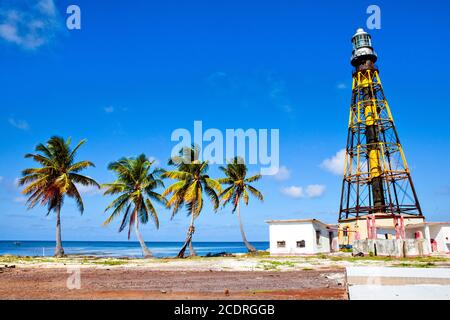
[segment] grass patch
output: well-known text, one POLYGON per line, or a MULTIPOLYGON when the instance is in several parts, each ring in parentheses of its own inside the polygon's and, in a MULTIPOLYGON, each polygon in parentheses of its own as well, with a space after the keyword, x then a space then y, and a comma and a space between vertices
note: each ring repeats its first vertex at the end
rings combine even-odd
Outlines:
POLYGON ((436 265, 436 264, 432 262, 424 263, 412 263, 404 262, 402 263, 401 263, 393 265, 395 267, 403 267, 420 268, 428 268, 435 267, 436 265))
POLYGON ((262 289, 258 289, 256 290, 249 290, 250 292, 255 293, 265 293, 282 292, 287 292, 290 290, 284 289, 269 290, 265 289, 267 290, 262 289))
POLYGON ((262 260, 264 261, 260 261, 256 267, 264 270, 279 270, 279 268, 284 267, 292 268, 295 267, 295 263, 291 261, 280 261, 262 260))
POLYGON ((98 265, 114 266, 128 264, 128 261, 120 260, 103 260, 99 261, 92 261, 91 263, 98 265))
POLYGON ((249 252, 242 255, 239 255, 239 257, 246 258, 265 257, 269 257, 270 255, 271 254, 267 251, 258 251, 253 253, 249 252))
POLYGON ((46 257, 37 257, 23 256, 3 255, 5 256, 0 256, 0 264, 22 263, 45 263, 45 262, 49 263, 54 262, 58 262, 58 258, 46 257))

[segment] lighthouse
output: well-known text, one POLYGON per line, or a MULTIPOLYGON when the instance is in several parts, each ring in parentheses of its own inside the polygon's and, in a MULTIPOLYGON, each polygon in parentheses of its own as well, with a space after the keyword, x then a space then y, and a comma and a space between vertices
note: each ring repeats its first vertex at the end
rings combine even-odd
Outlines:
POLYGON ((421 223, 424 219, 403 148, 398 135, 390 107, 386 98, 380 78, 379 70, 376 64, 378 56, 374 49, 371 36, 360 27, 351 39, 353 48, 350 62, 353 68, 352 77, 352 94, 351 98, 344 172, 339 212, 339 241, 341 245, 348 245, 355 239, 374 239, 378 237, 377 229, 394 230, 393 235, 398 238, 404 238, 404 224, 421 223))

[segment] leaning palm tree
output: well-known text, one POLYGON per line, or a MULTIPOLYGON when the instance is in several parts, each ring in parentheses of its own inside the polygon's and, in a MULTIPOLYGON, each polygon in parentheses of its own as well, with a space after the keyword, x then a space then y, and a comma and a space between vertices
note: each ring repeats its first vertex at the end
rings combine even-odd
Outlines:
POLYGON ((237 215, 239 223, 241 235, 244 243, 249 252, 256 252, 255 247, 247 241, 242 222, 240 211, 240 204, 241 198, 247 206, 248 205, 249 197, 249 192, 263 202, 264 199, 262 193, 252 186, 250 183, 257 181, 261 178, 261 175, 255 175, 247 178, 247 167, 244 163, 243 159, 239 157, 235 157, 226 167, 221 166, 220 169, 225 173, 226 177, 224 178, 218 179, 219 183, 227 185, 227 186, 220 195, 222 201, 224 206, 231 201, 233 207, 232 211, 233 213, 237 211, 237 215))
POLYGON ((101 185, 105 190, 104 195, 119 195, 104 211, 113 210, 110 216, 103 224, 107 225, 116 217, 123 214, 122 221, 118 231, 121 232, 128 226, 128 238, 129 240, 132 227, 134 225, 136 235, 140 243, 144 257, 151 257, 152 254, 146 245, 139 230, 139 223, 146 224, 150 217, 159 229, 159 221, 157 212, 151 200, 152 199, 165 205, 167 201, 165 198, 155 191, 157 187, 165 187, 160 177, 163 170, 157 168, 151 171, 151 167, 154 162, 150 160, 143 154, 135 158, 123 158, 115 162, 109 164, 108 169, 114 171, 117 176, 117 180, 113 183, 101 185))
POLYGON ((176 170, 164 172, 163 176, 173 179, 178 180, 164 191, 163 196, 171 194, 167 204, 167 208, 173 208, 172 215, 172 219, 182 206, 186 206, 188 213, 191 219, 185 242, 178 254, 178 258, 183 258, 188 245, 191 257, 196 255, 192 242, 192 238, 195 231, 194 222, 201 212, 203 207, 203 191, 207 194, 211 200, 215 211, 219 206, 219 201, 218 194, 221 190, 221 186, 216 180, 212 179, 207 175, 208 165, 208 161, 202 161, 198 160, 199 150, 197 146, 181 148, 179 156, 173 157, 169 160, 169 165, 176 166, 176 170))
POLYGON ((22 193, 29 196, 27 203, 29 210, 39 204, 46 205, 48 210, 47 215, 54 211, 56 214, 56 245, 55 256, 60 257, 64 256, 64 250, 62 246, 61 235, 61 222, 60 213, 66 196, 74 199, 80 212, 83 213, 84 209, 82 198, 77 188, 77 185, 99 187, 98 183, 91 178, 80 174, 79 172, 89 167, 94 167, 93 163, 89 161, 83 161, 75 163, 75 156, 77 151, 87 140, 83 140, 72 150, 70 146, 71 141, 70 137, 67 141, 60 137, 55 136, 49 139, 47 144, 38 144, 35 149, 36 153, 24 155, 26 158, 30 158, 40 164, 40 167, 26 169, 22 171, 22 177, 19 181, 19 185, 25 186, 22 193))

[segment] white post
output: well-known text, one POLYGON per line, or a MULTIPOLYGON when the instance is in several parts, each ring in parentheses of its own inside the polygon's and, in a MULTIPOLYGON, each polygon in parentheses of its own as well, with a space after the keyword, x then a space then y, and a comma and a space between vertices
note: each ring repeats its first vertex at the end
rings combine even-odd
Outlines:
POLYGON ((424 237, 426 240, 427 245, 429 253, 433 252, 432 251, 431 245, 431 241, 430 230, 428 225, 425 225, 424 232, 424 237))

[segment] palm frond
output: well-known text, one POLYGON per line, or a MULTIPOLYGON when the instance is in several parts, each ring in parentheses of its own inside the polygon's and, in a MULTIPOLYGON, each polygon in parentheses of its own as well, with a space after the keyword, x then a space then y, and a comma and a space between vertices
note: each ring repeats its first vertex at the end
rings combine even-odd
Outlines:
POLYGON ((100 188, 100 186, 95 180, 90 177, 86 176, 76 173, 69 173, 68 175, 70 179, 76 183, 80 184, 84 186, 94 186, 98 188, 100 188))
POLYGON ((113 201, 105 210, 105 212, 112 208, 115 208, 109 217, 103 224, 103 225, 107 225, 116 217, 120 214, 122 213, 125 208, 125 206, 129 203, 129 199, 128 195, 125 194, 113 201))
MULTIPOLYGON (((80 141, 76 146, 70 153, 68 158, 69 160, 69 162, 73 162, 73 160, 75 156, 76 153, 81 146, 87 142, 87 141, 88 140, 84 139, 80 141)), ((68 145, 70 145, 70 137, 69 140, 67 142, 68 145)), ((69 171, 71 171, 70 169, 69 171)))
POLYGON ((162 177, 167 178, 178 180, 184 180, 190 178, 192 178, 193 175, 189 172, 175 171, 167 171, 162 174, 162 177))
POLYGON ((176 182, 167 188, 162 194, 164 197, 168 195, 169 194, 176 192, 182 188, 182 187, 186 185, 186 182, 184 180, 176 182))
POLYGON ((221 185, 217 180, 209 178, 205 178, 204 180, 206 185, 210 188, 214 190, 219 193, 221 192, 221 185))
POLYGON ((264 201, 264 197, 261 192, 252 186, 251 185, 247 185, 248 189, 253 196, 257 197, 260 201, 264 201))
POLYGON ((75 183, 70 182, 70 185, 67 193, 69 197, 73 198, 74 199, 81 214, 83 214, 84 210, 84 204, 81 196, 77 188, 74 184, 75 183))
POLYGON ((95 164, 90 161, 81 161, 70 166, 67 170, 69 172, 77 173, 84 169, 91 167, 95 167, 95 164))
POLYGON ((250 183, 255 182, 261 179, 262 177, 262 175, 258 174, 256 175, 255 175, 249 178, 245 179, 246 182, 250 183))
POLYGON ((149 199, 146 199, 146 205, 148 212, 149 210, 150 216, 154 222, 157 229, 159 229, 159 220, 157 212, 153 205, 149 199))

